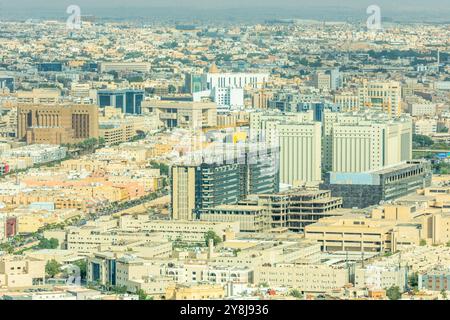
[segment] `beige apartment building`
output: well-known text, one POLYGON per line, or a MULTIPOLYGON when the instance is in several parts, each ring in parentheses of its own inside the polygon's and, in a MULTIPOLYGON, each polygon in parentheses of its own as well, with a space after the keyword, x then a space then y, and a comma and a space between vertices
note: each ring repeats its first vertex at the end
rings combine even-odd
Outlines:
POLYGON ((45 261, 28 258, 24 256, 11 255, 0 256, 0 288, 25 288, 44 284, 45 278, 45 261))
POLYGON ((237 221, 216 222, 198 221, 195 222, 178 220, 176 221, 150 220, 148 215, 139 215, 135 216, 131 215, 122 215, 119 219, 119 228, 125 231, 134 232, 138 231, 145 232, 149 232, 161 234, 164 238, 170 241, 181 240, 179 241, 194 242, 204 242, 204 237, 205 233, 211 230, 215 232, 220 237, 225 240, 234 238, 234 235, 240 232, 240 223, 237 221))
POLYGON ((391 116, 397 116, 402 113, 401 104, 402 91, 400 82, 394 81, 370 81, 364 80, 362 84, 358 89, 359 101, 359 109, 369 108, 381 111, 391 116))
POLYGON ((174 220, 194 220, 195 196, 196 189, 195 185, 196 177, 196 166, 172 166, 171 182, 172 190, 172 211, 174 220))
POLYGON ((329 266, 322 264, 277 264, 273 265, 269 264, 256 267, 254 272, 255 284, 265 283, 272 287, 284 287, 297 289, 303 292, 314 293, 328 292, 346 285, 350 282, 349 274, 349 270, 345 268, 329 266))
POLYGON ((17 100, 18 104, 57 104, 61 97, 61 93, 59 89, 38 89, 36 88, 31 91, 17 91, 17 100))
POLYGON ((200 220, 211 222, 239 222, 241 232, 262 232, 268 230, 271 226, 271 217, 267 207, 263 206, 230 205, 222 205, 207 209, 202 210, 200 214, 200 220))
POLYGON ((165 298, 168 300, 222 300, 225 296, 225 288, 221 285, 197 284, 182 284, 184 285, 179 284, 168 287, 166 290, 165 298))
POLYGON ((334 103, 338 104, 340 106, 340 110, 345 112, 350 111, 354 111, 359 110, 359 99, 358 95, 353 93, 354 92, 342 92, 340 93, 336 93, 334 96, 334 103))
POLYGON ((318 241, 321 244, 323 251, 356 251, 375 252, 396 251, 393 231, 394 223, 386 221, 374 220, 369 219, 362 215, 350 214, 345 216, 321 218, 318 222, 305 227, 305 238, 318 241))
POLYGON ((331 76, 322 72, 317 72, 319 73, 314 74, 312 79, 314 87, 320 90, 330 90, 331 86, 331 76))

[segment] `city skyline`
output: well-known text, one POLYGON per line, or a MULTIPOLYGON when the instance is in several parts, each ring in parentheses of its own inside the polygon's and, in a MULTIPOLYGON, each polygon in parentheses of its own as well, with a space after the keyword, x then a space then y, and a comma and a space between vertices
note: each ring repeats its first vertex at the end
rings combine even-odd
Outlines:
POLYGON ((213 3, 211 1, 197 0, 181 1, 177 0, 145 1, 132 0, 127 2, 126 7, 121 1, 95 2, 81 0, 76 3, 67 0, 61 1, 35 1, 19 0, 13 4, 8 2, 0 2, 0 15, 1 19, 64 19, 67 6, 75 4, 83 8, 83 13, 105 19, 165 21, 169 20, 178 21, 207 20, 212 14, 222 22, 230 18, 240 22, 251 21, 261 21, 277 18, 287 19, 291 18, 312 19, 333 21, 360 20, 367 19, 366 8, 372 5, 381 6, 383 17, 392 21, 413 22, 449 22, 450 11, 444 0, 436 0, 428 1, 426 5, 420 0, 408 1, 393 1, 382 0, 375 3, 371 0, 357 1, 351 0, 343 1, 331 0, 315 2, 313 6, 307 1, 301 1, 283 0, 275 7, 271 1, 257 1, 253 4, 250 0, 244 4, 240 1, 232 1, 213 3))
MULTIPOLYGON (((146 310, 164 311, 168 319, 188 317, 277 318, 291 307, 316 306, 311 300, 332 301, 346 308, 345 314, 357 313, 344 305, 347 300, 385 301, 406 300, 448 300, 450 295, 450 22, 445 1, 379 1, 377 5, 367 1, 259 1, 216 3, 203 0, 179 1, 77 1, 21 1, 0 3, 0 119, 0 301, 17 300, 86 300, 145 301, 146 310)), ((128 317, 135 309, 123 307, 128 317)))

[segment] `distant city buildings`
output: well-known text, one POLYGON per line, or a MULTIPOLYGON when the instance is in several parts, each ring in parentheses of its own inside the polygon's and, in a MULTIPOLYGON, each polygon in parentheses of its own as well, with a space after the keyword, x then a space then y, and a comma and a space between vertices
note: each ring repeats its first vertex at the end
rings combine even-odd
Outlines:
POLYGON ((0 125, 0 300, 182 300, 197 299, 258 300, 323 299, 406 300, 447 299, 450 257, 450 57, 445 39, 450 38, 450 30, 445 23, 384 23, 382 33, 368 30, 350 19, 346 23, 293 19, 274 19, 260 23, 192 24, 120 21, 82 16, 82 29, 65 33, 66 21, 30 20, 24 23, 11 18, 1 24, 0 125))

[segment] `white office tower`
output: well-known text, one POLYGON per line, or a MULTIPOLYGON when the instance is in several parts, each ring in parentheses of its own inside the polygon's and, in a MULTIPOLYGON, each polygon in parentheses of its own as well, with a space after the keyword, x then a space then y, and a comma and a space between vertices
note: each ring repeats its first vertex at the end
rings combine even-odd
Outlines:
POLYGON ((264 112, 252 112, 250 115, 250 137, 261 137, 272 146, 279 145, 280 149, 280 183, 284 184, 295 185, 307 182, 316 182, 321 180, 321 122, 313 122, 313 111, 302 113, 284 113, 272 111, 264 112))
POLYGON ((214 63, 206 75, 207 88, 211 91, 211 96, 217 105, 218 112, 225 112, 234 109, 239 109, 244 107, 244 91, 250 89, 258 89, 263 88, 265 84, 269 81, 269 73, 220 73, 214 63))
POLYGON ((212 91, 212 95, 213 99, 216 103, 217 107, 217 113, 223 113, 227 112, 231 110, 236 110, 242 108, 244 105, 244 89, 240 88, 224 87, 225 88, 219 87, 215 87, 212 91))
POLYGON ((321 122, 297 123, 292 123, 277 124, 277 131, 279 139, 280 149, 280 182, 283 183, 294 185, 304 182, 316 182, 321 180, 321 122))
POLYGON ((401 86, 399 82, 395 81, 370 81, 364 80, 361 86, 358 90, 360 109, 369 108, 377 111, 381 111, 393 116, 397 116, 401 114, 401 86))
POLYGON ((323 154, 322 163, 325 171, 344 172, 363 172, 371 170, 375 170, 402 162, 412 158, 412 123, 410 115, 404 115, 397 117, 391 117, 384 113, 367 110, 366 111, 347 113, 337 113, 325 111, 323 123, 324 127, 323 134, 323 154))

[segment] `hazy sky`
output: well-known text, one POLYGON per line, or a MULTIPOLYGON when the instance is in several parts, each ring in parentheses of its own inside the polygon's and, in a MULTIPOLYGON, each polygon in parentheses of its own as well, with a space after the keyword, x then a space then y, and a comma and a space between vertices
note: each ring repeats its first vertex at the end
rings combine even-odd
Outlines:
POLYGON ((84 13, 102 17, 115 15, 125 18, 129 15, 155 16, 164 14, 163 7, 168 9, 167 15, 176 15, 195 18, 197 13, 205 14, 206 11, 225 12, 229 14, 243 15, 244 11, 251 12, 250 8, 256 11, 255 15, 263 15, 267 20, 272 13, 274 18, 285 17, 319 18, 328 19, 332 18, 334 12, 337 20, 346 16, 351 17, 364 16, 366 8, 370 5, 375 4, 379 5, 384 15, 394 19, 399 17, 403 20, 409 15, 415 14, 416 19, 438 18, 445 21, 450 21, 450 0, 12 0, 0 0, 0 16, 4 18, 9 16, 32 16, 59 15, 64 16, 67 6, 73 4, 79 5, 84 13), (134 12, 130 9, 138 6, 144 10, 134 12), (178 11, 176 8, 188 8, 178 11), (275 9, 270 12, 269 8, 275 9), (120 8, 125 9, 121 12, 120 8))
POLYGON ((151 7, 154 6, 162 7, 177 6, 190 6, 212 8, 248 7, 255 6, 262 7, 287 6, 291 7, 314 6, 345 6, 355 8, 367 7, 368 5, 375 4, 388 8, 399 7, 403 7, 407 10, 412 9, 449 9, 450 5, 449 0, 221 0, 125 0, 16 0, 14 1, 0 1, 6 6, 24 6, 28 5, 37 6, 57 6, 73 4, 77 4, 84 6, 97 6, 101 7, 122 6, 126 5, 151 7))

